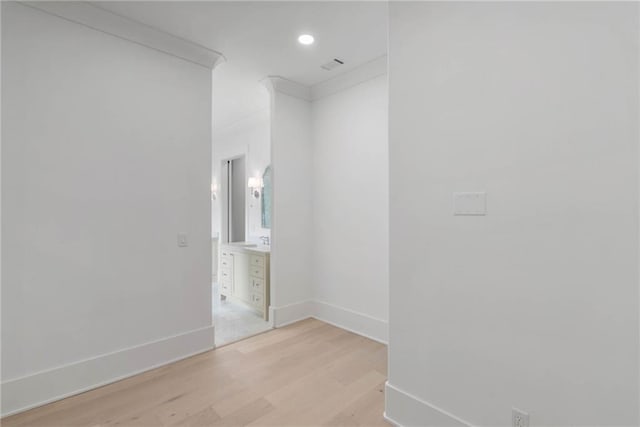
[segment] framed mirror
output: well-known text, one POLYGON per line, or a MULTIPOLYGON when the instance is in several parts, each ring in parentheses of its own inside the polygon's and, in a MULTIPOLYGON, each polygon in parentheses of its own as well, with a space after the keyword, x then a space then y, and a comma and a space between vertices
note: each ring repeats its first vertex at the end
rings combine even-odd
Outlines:
POLYGON ((272 169, 270 164, 266 168, 262 177, 263 183, 263 189, 261 203, 261 225, 263 229, 271 229, 272 196, 272 169))

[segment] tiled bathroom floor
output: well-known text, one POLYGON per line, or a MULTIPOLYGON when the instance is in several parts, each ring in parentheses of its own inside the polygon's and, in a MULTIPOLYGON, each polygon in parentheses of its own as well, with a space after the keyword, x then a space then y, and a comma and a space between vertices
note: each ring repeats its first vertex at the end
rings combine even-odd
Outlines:
POLYGON ((228 300, 221 301, 220 297, 218 283, 213 283, 213 312, 215 332, 215 345, 220 346, 271 329, 271 325, 257 314, 248 308, 228 300))

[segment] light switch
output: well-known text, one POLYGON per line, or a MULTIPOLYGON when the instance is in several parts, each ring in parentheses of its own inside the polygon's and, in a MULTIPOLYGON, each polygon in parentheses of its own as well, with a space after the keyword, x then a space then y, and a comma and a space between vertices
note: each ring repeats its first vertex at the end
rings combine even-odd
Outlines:
POLYGON ((185 233, 178 233, 177 244, 178 242, 178 247, 187 247, 188 245, 187 234, 185 233))
POLYGON ((486 192, 453 192, 454 210, 454 215, 486 215, 486 192))

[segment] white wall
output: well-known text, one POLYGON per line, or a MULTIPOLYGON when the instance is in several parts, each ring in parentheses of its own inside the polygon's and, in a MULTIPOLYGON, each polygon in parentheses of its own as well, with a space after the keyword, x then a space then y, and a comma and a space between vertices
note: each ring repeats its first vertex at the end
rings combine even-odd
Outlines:
POLYGON ((271 274, 272 293, 271 294, 272 320, 276 326, 304 317, 307 313, 307 302, 311 299, 312 276, 311 250, 312 246, 312 156, 311 111, 310 102, 273 90, 271 109, 271 152, 274 191, 273 200, 271 274))
POLYGON ((272 318, 277 326, 308 317, 314 317, 383 342, 388 341, 388 223, 387 60, 385 56, 312 87, 307 87, 279 77, 268 78, 265 82, 271 93, 272 105, 272 153, 274 169, 274 194, 272 262, 272 318))
MULTIPOLYGON (((0 224, 2 224, 2 199, 1 195, 2 191, 2 148, 1 150, 2 144, 2 104, 1 100, 3 99, 2 88, 2 44, 3 33, 2 29, 3 15, 2 11, 3 9, 0 4, 0 224)), ((1 301, 2 293, 2 253, 2 244, 0 244, 0 320, 1 320, 1 315, 2 305, 1 301)), ((2 341, 0 336, 0 371, 1 371, 2 361, 2 341)), ((0 243, 2 240, 2 228, 0 225, 0 243)), ((2 401, 2 387, 0 387, 0 402, 2 401)), ((0 403, 0 413, 2 412, 0 403)), ((0 383, 1 381, 1 372, 0 373, 0 383)))
MULTIPOLYGON (((221 179, 220 172, 220 165, 222 160, 240 155, 246 155, 246 168, 248 177, 261 177, 267 167, 271 162, 270 155, 271 147, 270 114, 269 109, 263 109, 248 116, 230 126, 220 130, 215 130, 213 142, 213 160, 214 182, 218 189, 218 197, 221 193, 220 188, 221 179)), ((261 200, 250 196, 247 186, 246 224, 248 241, 260 241, 259 236, 270 236, 270 229, 263 229, 261 223, 261 200)), ((212 215, 212 228, 213 236, 217 236, 220 232, 221 222, 221 201, 219 197, 213 202, 212 215)))
POLYGON ((211 262, 209 198, 211 146, 211 70, 18 4, 3 2, 2 191, 2 412, 7 413, 212 347, 210 267, 211 262), (189 247, 177 248, 177 232, 188 232, 189 247))
POLYGON ((387 126, 388 108, 387 78, 386 74, 366 81, 315 101, 312 106, 313 150, 313 230, 311 234, 313 243, 313 298, 318 303, 317 316, 384 341, 387 339, 388 295, 388 138, 387 126))
POLYGON ((409 3, 390 3, 390 370, 386 415, 404 425, 459 425, 461 420, 478 425, 510 425, 511 406, 530 412, 532 426, 569 425, 639 425, 638 161, 638 3, 409 3), (476 217, 452 216, 452 193, 458 191, 487 191, 489 215, 476 217))

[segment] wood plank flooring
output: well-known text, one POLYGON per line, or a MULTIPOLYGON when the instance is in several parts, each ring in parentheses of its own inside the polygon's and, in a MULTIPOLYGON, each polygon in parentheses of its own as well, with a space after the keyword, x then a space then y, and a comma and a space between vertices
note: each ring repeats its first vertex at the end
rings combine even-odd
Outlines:
POLYGON ((278 329, 75 396, 3 419, 2 427, 58 426, 272 426, 388 426, 382 417, 384 403, 383 388, 387 373, 387 347, 381 344, 314 319, 309 319, 278 329))

